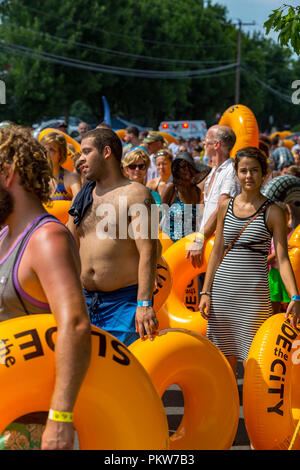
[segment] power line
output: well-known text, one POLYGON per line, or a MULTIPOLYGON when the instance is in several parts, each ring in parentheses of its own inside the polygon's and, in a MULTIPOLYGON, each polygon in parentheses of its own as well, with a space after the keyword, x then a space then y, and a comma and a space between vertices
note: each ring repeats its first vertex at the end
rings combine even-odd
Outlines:
POLYGON ((233 60, 205 60, 201 61, 195 60, 185 60, 165 58, 161 57, 147 56, 131 53, 119 51, 79 42, 53 35, 44 32, 36 31, 20 26, 12 24, 5 24, 4 27, 10 27, 20 29, 34 35, 37 35, 57 41, 61 41, 65 43, 70 44, 84 48, 102 53, 106 53, 114 55, 128 57, 140 60, 155 62, 169 63, 176 64, 185 64, 196 65, 203 64, 226 63, 233 63, 233 60))
POLYGON ((246 67, 242 65, 241 64, 241 69, 247 73, 247 76, 249 76, 259 83, 262 86, 268 90, 268 91, 277 96, 283 100, 289 103, 292 103, 291 96, 285 94, 278 91, 268 84, 264 82, 256 76, 246 67))
POLYGON ((104 73, 108 73, 117 75, 130 76, 145 78, 168 79, 181 79, 198 78, 208 73, 218 72, 230 69, 235 67, 237 63, 206 69, 182 71, 169 71, 133 69, 108 65, 68 58, 68 57, 48 53, 16 44, 11 44, 4 41, 0 41, 0 48, 4 49, 4 50, 37 59, 59 64, 82 69, 87 70, 104 73))
MULTIPOLYGON (((114 31, 108 31, 104 29, 93 28, 85 26, 82 24, 80 25, 84 30, 100 32, 110 36, 114 36, 124 38, 128 40, 142 41, 144 43, 154 44, 173 47, 195 49, 200 49, 215 48, 219 49, 224 48, 228 48, 229 44, 202 44, 201 46, 194 44, 187 44, 173 43, 161 41, 152 40, 143 38, 136 36, 113 32, 114 31)), ((27 6, 23 4, 23 7, 36 13, 53 18, 57 20, 57 15, 52 13, 42 11, 36 8, 27 6)), ((68 21, 59 23, 62 24, 72 24, 76 26, 76 29, 78 29, 78 22, 73 21, 68 18, 68 21)))

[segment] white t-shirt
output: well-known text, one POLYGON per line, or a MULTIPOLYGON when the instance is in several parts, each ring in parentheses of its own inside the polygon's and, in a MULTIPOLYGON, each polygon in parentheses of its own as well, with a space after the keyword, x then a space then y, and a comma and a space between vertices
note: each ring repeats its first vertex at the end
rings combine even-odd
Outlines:
POLYGON ((147 182, 158 177, 159 176, 155 161, 155 157, 154 159, 155 154, 152 154, 149 156, 151 164, 147 172, 146 176, 146 180, 147 182))
POLYGON ((240 185, 237 178, 233 163, 233 159, 229 158, 218 167, 219 168, 213 167, 207 178, 204 187, 204 208, 203 217, 200 228, 200 232, 203 232, 206 223, 212 214, 217 208, 220 195, 226 194, 230 197, 234 197, 241 192, 240 185), (215 172, 215 176, 210 189, 209 194, 207 194, 208 188, 212 177, 215 172))

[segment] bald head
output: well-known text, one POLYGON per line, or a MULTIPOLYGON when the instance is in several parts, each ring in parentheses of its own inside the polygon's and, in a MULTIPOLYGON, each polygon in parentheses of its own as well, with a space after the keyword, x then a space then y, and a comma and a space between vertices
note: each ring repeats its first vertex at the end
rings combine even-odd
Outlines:
POLYGON ((229 126, 219 125, 215 125, 210 128, 210 129, 213 133, 215 141, 220 141, 225 150, 229 153, 232 149, 235 144, 236 140, 236 136, 234 132, 229 126))

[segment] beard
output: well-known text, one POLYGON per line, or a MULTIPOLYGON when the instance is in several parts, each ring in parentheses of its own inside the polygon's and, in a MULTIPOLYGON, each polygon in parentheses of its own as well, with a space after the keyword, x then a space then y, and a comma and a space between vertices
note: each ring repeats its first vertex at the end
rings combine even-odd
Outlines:
POLYGON ((4 225, 7 220, 8 216, 12 214, 14 206, 14 201, 12 196, 1 184, 0 186, 0 227, 4 225))

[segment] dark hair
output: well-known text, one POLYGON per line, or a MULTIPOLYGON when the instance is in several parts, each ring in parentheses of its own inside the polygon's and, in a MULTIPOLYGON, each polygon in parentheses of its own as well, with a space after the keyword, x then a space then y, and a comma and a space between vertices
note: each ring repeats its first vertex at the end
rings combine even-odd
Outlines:
POLYGON ((268 167, 267 158, 264 152, 262 152, 259 148, 253 147, 246 147, 237 151, 235 158, 234 166, 237 173, 238 171, 238 167, 240 162, 242 158, 252 158, 254 159, 260 164, 262 172, 262 177, 266 176, 268 171, 268 167))
POLYGON ((270 156, 269 155, 269 148, 267 144, 263 140, 259 140, 259 149, 265 153, 266 157, 270 156))
POLYGON ((286 172, 286 174, 292 175, 300 178, 300 167, 295 165, 290 165, 292 166, 289 166, 286 172))
POLYGON ((269 137, 264 134, 260 134, 259 137, 259 141, 261 141, 265 143, 268 147, 270 147, 272 143, 271 144, 271 140, 270 137, 269 137))
POLYGON ((103 150, 106 146, 110 147, 112 153, 118 162, 121 162, 123 150, 122 144, 120 139, 116 133, 111 129, 104 127, 99 127, 85 133, 83 140, 90 138, 94 138, 94 144, 100 154, 101 154, 103 150))
POLYGON ((111 126, 105 122, 101 122, 100 124, 95 127, 98 128, 107 128, 111 129, 111 126))
POLYGON ((185 161, 193 171, 196 175, 197 171, 195 165, 194 160, 190 152, 185 151, 177 154, 176 158, 173 160, 171 169, 173 177, 178 178, 178 173, 179 165, 181 161, 185 161))
POLYGON ((139 137, 139 131, 137 127, 135 126, 130 126, 125 129, 127 133, 135 134, 134 135, 135 137, 139 137))

